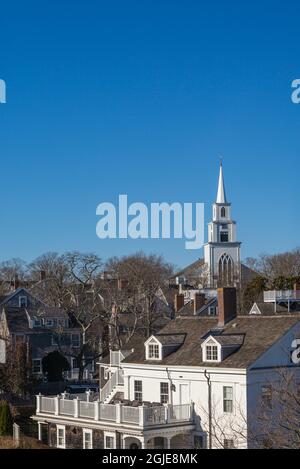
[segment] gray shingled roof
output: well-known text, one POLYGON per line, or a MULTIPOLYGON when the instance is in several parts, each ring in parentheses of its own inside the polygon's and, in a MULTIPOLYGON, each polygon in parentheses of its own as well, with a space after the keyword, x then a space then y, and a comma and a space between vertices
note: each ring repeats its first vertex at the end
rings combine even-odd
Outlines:
MULTIPOLYGON (((292 315, 300 312, 299 310, 299 306, 295 304, 291 304, 290 307, 290 313, 288 312, 288 308, 286 304, 277 304, 276 307, 276 313, 274 303, 256 302, 256 304, 258 307, 262 315, 270 316, 283 314, 286 315, 292 315)), ((256 313, 250 313, 254 315, 256 313)))
MULTIPOLYGON (((176 351, 165 357, 159 363, 163 365, 186 366, 223 367, 243 368, 247 368, 268 349, 293 326, 298 323, 300 329, 300 315, 295 315, 291 316, 276 316, 271 318, 264 316, 238 316, 225 325, 224 329, 218 335, 217 340, 225 340, 220 337, 229 334, 244 336, 244 342, 236 351, 228 356, 220 363, 204 363, 202 360, 201 338, 213 331, 217 326, 218 322, 218 318, 196 317, 179 318, 170 322, 161 332, 161 334, 187 334, 184 342, 176 351)), ((145 360, 144 341, 141 341, 133 353, 124 360, 124 363, 148 364, 153 362, 145 360)))
POLYGON ((7 324, 9 329, 10 333, 26 333, 30 332, 30 330, 28 322, 28 318, 24 309, 16 308, 6 308, 5 311, 7 324))
POLYGON ((158 333, 160 334, 155 334, 154 337, 155 337, 159 340, 162 345, 176 345, 181 344, 184 342, 186 334, 164 334, 158 333))

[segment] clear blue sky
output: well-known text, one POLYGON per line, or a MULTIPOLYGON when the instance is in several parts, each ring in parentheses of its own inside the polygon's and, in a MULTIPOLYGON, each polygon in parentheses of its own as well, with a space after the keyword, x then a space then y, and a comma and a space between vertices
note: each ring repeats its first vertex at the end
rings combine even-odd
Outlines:
POLYGON ((15 1, 1 2, 0 51, 0 77, 7 82, 7 104, 0 106, 1 203, 0 260, 19 256, 28 261, 46 251, 54 250, 60 252, 67 250, 95 251, 104 258, 142 250, 164 254, 167 260, 183 266, 201 256, 201 252, 184 250, 184 240, 99 240, 95 233, 97 204, 104 201, 116 201, 118 194, 128 194, 129 200, 149 203, 159 201, 206 202, 206 223, 210 217, 210 206, 216 196, 219 155, 223 155, 227 196, 233 204, 233 214, 238 223, 238 237, 242 241, 243 257, 291 249, 299 245, 300 106, 291 102, 291 80, 300 77, 300 1, 194 1, 105 0, 15 1))

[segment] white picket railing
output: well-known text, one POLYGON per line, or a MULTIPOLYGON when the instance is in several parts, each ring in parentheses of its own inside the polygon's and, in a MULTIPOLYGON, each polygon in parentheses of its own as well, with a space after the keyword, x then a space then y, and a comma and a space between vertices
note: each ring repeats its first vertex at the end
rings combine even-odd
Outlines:
POLYGON ((173 422, 178 421, 182 421, 189 420, 191 417, 191 407, 188 403, 183 405, 175 405, 171 407, 170 411, 170 415, 169 419, 173 422))
POLYGON ((192 405, 188 404, 182 405, 161 405, 150 407, 143 405, 137 407, 127 406, 120 404, 104 404, 99 401, 88 402, 77 399, 67 399, 60 396, 48 398, 38 394, 37 399, 37 405, 36 414, 51 414, 57 416, 61 416, 98 421, 107 421, 141 427, 150 427, 156 425, 163 425, 177 422, 192 422, 193 416, 192 405))
POLYGON ((112 374, 110 378, 100 391, 100 399, 102 402, 110 395, 114 388, 115 388, 120 385, 121 386, 125 385, 124 384, 124 379, 123 370, 119 369, 114 373, 112 374))
POLYGON ((59 403, 60 404, 59 409, 60 414, 65 415, 74 415, 74 401, 72 400, 65 399, 61 399, 59 403))
POLYGON ((134 423, 139 424, 140 414, 139 407, 133 407, 125 406, 123 407, 122 408, 122 422, 127 423, 134 423))
POLYGON ((298 290, 274 290, 272 291, 265 291, 264 294, 264 302, 270 302, 290 300, 300 300, 300 291, 298 290))
POLYGON ((100 419, 103 420, 116 421, 116 405, 108 404, 100 404, 100 419))
POLYGON ((50 413, 54 413, 55 411, 55 402, 53 398, 51 398, 43 397, 41 400, 41 412, 50 413))
POLYGON ((79 417, 90 418, 94 418, 95 414, 95 407, 94 402, 80 401, 79 402, 79 417))
POLYGON ((145 423, 148 425, 152 425, 161 424, 166 422, 168 418, 166 413, 167 407, 163 406, 157 406, 155 407, 151 407, 147 408, 147 406, 144 411, 145 413, 145 423))
POLYGON ((129 350, 119 350, 117 351, 110 351, 110 366, 115 366, 119 367, 122 360, 132 352, 129 350))

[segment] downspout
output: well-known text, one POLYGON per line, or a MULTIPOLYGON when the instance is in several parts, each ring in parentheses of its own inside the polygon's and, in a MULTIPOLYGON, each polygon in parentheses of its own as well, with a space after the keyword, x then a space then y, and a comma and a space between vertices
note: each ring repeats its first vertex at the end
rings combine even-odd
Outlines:
POLYGON ((204 370, 204 375, 207 381, 208 391, 208 413, 209 433, 209 449, 212 449, 212 412, 211 393, 211 380, 210 376, 207 372, 207 370, 204 370))
POLYGON ((173 387, 172 380, 170 376, 170 373, 168 367, 166 367, 166 370, 168 378, 170 385, 169 383, 170 389, 170 404, 173 405, 173 387))

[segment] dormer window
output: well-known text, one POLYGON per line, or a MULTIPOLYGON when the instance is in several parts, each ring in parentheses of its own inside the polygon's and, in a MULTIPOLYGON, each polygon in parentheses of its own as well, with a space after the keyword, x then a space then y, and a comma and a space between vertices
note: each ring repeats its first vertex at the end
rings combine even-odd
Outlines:
POLYGON ((207 345, 206 348, 206 361, 218 361, 218 346, 214 345, 207 345))
POLYGON ((211 316, 216 316, 216 307, 214 306, 210 306, 208 309, 208 315, 211 316))
POLYGON ((20 296, 19 299, 19 307, 22 308, 26 308, 27 306, 27 297, 25 296, 20 296))
POLYGON ((209 336, 201 345, 202 349, 202 353, 203 361, 206 362, 220 362, 221 360, 221 345, 211 336, 209 336))
POLYGON ((157 344, 149 344, 149 346, 148 355, 149 359, 159 359, 159 345, 157 344))
POLYGON ((161 360, 162 354, 162 346, 160 342, 153 336, 152 335, 145 343, 145 352, 146 360, 161 360))

